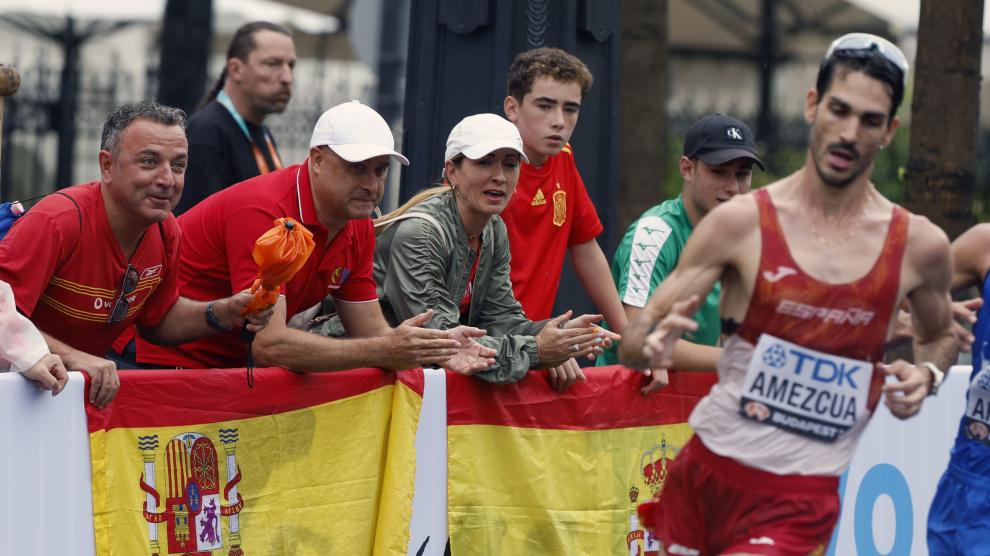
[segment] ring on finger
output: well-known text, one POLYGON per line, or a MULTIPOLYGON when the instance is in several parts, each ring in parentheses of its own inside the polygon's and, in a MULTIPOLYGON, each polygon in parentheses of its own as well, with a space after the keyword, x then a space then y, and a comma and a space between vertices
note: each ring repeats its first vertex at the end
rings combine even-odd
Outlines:
POLYGON ((572 347, 572 351, 575 352, 576 352, 580 351, 580 347, 579 344, 575 343, 572 347))

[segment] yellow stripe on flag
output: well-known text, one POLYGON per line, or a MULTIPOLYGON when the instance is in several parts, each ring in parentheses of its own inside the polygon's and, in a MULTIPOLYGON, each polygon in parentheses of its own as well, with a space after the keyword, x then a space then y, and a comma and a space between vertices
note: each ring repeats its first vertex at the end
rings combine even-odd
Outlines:
POLYGON ((638 553, 630 544, 646 542, 636 519, 636 507, 661 487, 667 465, 691 436, 691 428, 685 423, 598 430, 572 430, 516 427, 496 425, 461 425, 448 427, 449 466, 448 491, 451 552, 459 556, 480 554, 564 554, 625 555, 638 553))
POLYGON ((393 407, 379 516, 375 533, 374 554, 406 554, 410 538, 410 526, 416 469, 415 439, 423 401, 423 397, 404 383, 397 380, 394 392, 393 407))
POLYGON ((158 552, 167 555, 173 537, 199 544, 199 549, 211 554, 227 554, 232 545, 239 544, 244 554, 324 555, 329 554, 372 554, 383 481, 403 483, 401 472, 392 470, 386 479, 384 462, 392 413, 393 385, 386 385, 350 397, 282 413, 196 425, 147 428, 115 428, 91 433, 97 549, 98 555, 129 556, 158 552), (178 517, 151 525, 142 510, 147 496, 139 485, 148 461, 153 461, 154 489, 161 498, 157 508, 148 508, 152 514, 173 510, 178 517), (190 508, 175 503, 170 508, 166 499, 182 494, 195 475, 200 504, 197 527, 187 521, 190 508), (244 505, 234 516, 222 515, 222 507, 236 506, 237 497, 225 498, 224 489, 239 469, 242 478, 235 488, 244 505), (139 438, 145 439, 144 450, 139 449, 139 438), (237 532, 232 531, 236 517, 237 532))

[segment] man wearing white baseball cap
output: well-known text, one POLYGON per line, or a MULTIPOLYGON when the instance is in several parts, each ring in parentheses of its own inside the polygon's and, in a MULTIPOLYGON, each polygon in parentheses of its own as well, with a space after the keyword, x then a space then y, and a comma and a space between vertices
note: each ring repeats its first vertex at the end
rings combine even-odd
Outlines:
POLYGON ((343 160, 353 163, 365 161, 379 156, 392 156, 404 165, 410 165, 406 157, 394 150, 394 141, 392 133, 384 119, 374 110, 358 101, 354 100, 349 102, 340 104, 326 111, 319 119, 315 126, 311 137, 310 148, 327 146, 343 160))
MULTIPOLYGON (((394 149, 394 138, 385 120, 370 107, 353 100, 325 111, 314 128, 306 162, 236 184, 208 198, 178 219, 182 229, 180 292, 194 299, 206 299, 214 291, 239 291, 253 283, 258 271, 251 254, 256 239, 269 229, 276 218, 293 217, 312 232, 316 246, 305 265, 284 287, 269 328, 257 334, 253 349, 258 366, 280 366, 297 371, 328 371, 364 367, 401 369, 436 363, 464 372, 487 368, 492 350, 482 349, 469 338, 481 335, 483 331, 462 327, 446 331, 421 328, 433 315, 429 309, 391 328, 383 317, 371 271, 375 241, 370 215, 382 197, 390 157, 408 165, 408 160, 394 149), (321 308, 324 298, 331 299, 348 338, 327 338, 305 330, 321 308)), ((167 348, 142 342, 138 343, 138 361, 143 364, 200 368, 242 366, 247 359, 247 348, 235 332, 227 331, 205 340, 167 348)))
MULTIPOLYGON (((520 134, 514 124, 496 114, 478 114, 464 118, 450 132, 445 153, 443 184, 420 192, 402 207, 375 222, 380 235, 374 257, 374 276, 386 319, 394 324, 430 308, 437 312, 426 326, 443 329, 466 325, 484 328, 488 334, 477 342, 496 351, 491 365, 476 376, 491 382, 511 382, 524 378, 529 370, 557 366, 572 357, 594 356, 608 337, 619 338, 592 325, 601 315, 585 315, 567 321, 570 311, 552 320, 529 321, 513 293, 509 275, 509 242, 505 225, 499 216, 508 204, 519 178, 521 162, 527 160, 520 134)), ((585 377, 576 374, 565 376, 552 369, 547 373, 552 385, 560 390, 585 377)))

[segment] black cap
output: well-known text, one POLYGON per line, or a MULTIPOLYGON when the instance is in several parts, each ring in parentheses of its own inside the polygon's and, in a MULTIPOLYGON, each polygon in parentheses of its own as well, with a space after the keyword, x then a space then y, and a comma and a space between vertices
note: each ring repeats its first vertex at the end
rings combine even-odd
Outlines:
POLYGON ((739 158, 750 158, 761 170, 765 170, 763 163, 759 158, 753 133, 745 123, 727 115, 716 113, 701 118, 694 123, 685 135, 683 155, 689 158, 699 158, 709 165, 720 165, 739 158))

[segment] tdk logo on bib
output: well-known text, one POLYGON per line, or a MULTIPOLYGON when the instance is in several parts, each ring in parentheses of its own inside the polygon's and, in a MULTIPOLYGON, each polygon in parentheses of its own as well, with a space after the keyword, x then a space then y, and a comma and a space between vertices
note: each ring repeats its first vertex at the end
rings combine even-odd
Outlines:
POLYGON ((764 334, 758 342, 748 368, 740 406, 740 413, 747 418, 791 432, 826 442, 832 442, 865 416, 872 364, 816 351, 764 334))
MULTIPOLYGON (((835 382, 839 385, 849 384, 853 389, 857 388, 853 375, 864 366, 859 363, 853 365, 837 364, 829 359, 822 359, 815 356, 813 351, 804 351, 792 348, 789 353, 796 358, 794 374, 798 375, 809 374, 814 381, 826 383, 835 382)), ((786 366, 788 361, 786 348, 779 344, 772 344, 763 355, 763 363, 775 369, 780 369, 786 366)))

